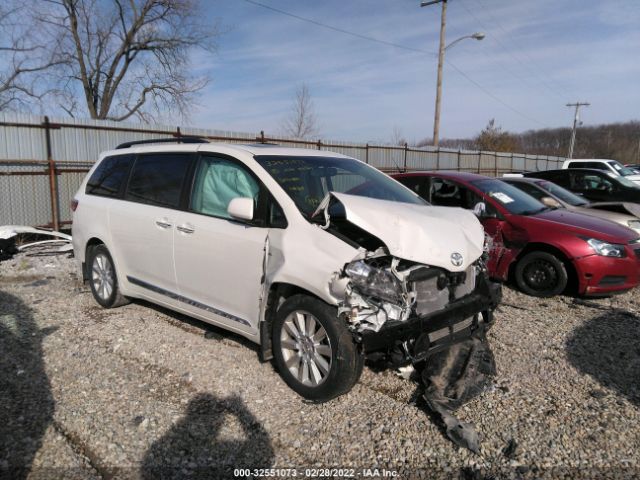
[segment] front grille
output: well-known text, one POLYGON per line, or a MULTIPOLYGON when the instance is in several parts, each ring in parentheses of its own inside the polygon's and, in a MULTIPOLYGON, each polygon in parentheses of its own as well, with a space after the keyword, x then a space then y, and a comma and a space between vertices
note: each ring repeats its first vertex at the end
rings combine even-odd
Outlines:
MULTIPOLYGON (((415 282, 416 298, 416 313, 419 315, 424 315, 441 310, 449 303, 449 287, 445 286, 444 288, 438 288, 439 279, 438 275, 428 279, 415 282)), ((461 298, 471 293, 475 289, 476 275, 475 268, 473 265, 466 270, 464 282, 458 284, 454 287, 454 295, 455 299, 461 298)), ((451 280, 455 282, 454 275, 460 277, 455 274, 449 274, 451 280)), ((440 276, 447 275, 443 269, 440 276)), ((442 287, 442 280, 440 286, 442 287)))
POLYGON ((621 285, 625 283, 626 281, 626 277, 624 276, 614 276, 610 275, 602 278, 598 285, 599 286, 610 286, 621 285))

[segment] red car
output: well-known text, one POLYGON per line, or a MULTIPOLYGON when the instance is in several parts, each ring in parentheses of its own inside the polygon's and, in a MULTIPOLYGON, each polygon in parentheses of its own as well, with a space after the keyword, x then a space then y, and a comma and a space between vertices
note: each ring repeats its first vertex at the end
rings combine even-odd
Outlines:
POLYGON ((434 205, 458 207, 474 209, 491 239, 487 267, 492 278, 505 281, 511 278, 524 293, 544 297, 561 293, 569 288, 579 295, 597 296, 623 292, 638 286, 640 263, 640 238, 633 230, 609 221, 561 209, 553 210, 516 188, 497 179, 469 173, 451 172, 422 172, 391 175, 396 179, 434 205))

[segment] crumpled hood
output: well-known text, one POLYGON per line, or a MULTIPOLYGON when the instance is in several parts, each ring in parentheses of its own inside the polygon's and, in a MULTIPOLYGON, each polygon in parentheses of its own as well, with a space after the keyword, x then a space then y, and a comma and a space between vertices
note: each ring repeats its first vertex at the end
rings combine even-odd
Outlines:
POLYGON ((460 208, 417 205, 371 198, 341 193, 330 192, 322 201, 316 212, 326 209, 332 196, 344 206, 347 220, 380 239, 392 255, 402 259, 439 267, 454 272, 464 271, 483 254, 484 231, 480 223, 473 213, 460 208), (462 256, 462 263, 457 266, 452 263, 452 256, 455 252, 462 256))

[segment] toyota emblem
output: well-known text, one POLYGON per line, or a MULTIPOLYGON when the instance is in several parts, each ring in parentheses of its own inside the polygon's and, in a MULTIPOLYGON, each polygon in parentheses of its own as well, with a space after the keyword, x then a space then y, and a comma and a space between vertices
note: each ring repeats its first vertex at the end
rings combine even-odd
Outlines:
POLYGON ((463 263, 463 257, 460 253, 456 252, 454 252, 453 254, 452 252, 450 259, 452 264, 457 267, 461 266, 463 263))

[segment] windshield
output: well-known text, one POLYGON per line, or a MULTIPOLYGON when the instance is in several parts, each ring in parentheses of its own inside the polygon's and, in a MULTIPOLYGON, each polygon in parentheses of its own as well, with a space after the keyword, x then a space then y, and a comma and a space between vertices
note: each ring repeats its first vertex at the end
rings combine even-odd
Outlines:
POLYGON ((558 197, 561 200, 573 206, 583 206, 588 204, 588 202, 582 198, 571 192, 551 182, 545 181, 536 182, 540 187, 554 196, 558 197))
POLYGON ((471 182, 477 188, 508 210, 511 214, 520 215, 529 215, 541 212, 549 208, 534 198, 515 187, 499 180, 495 179, 484 179, 471 182))
POLYGON ((631 187, 638 188, 638 184, 637 184, 631 180, 627 179, 622 176, 619 176, 615 177, 614 175, 613 179, 623 185, 627 187, 631 187))
POLYGON ((328 192, 332 191, 378 199, 414 204, 427 205, 427 202, 396 181, 379 171, 355 159, 307 156, 298 157, 290 156, 255 156, 256 161, 268 172, 293 200, 298 208, 305 216, 310 217, 328 192))
POLYGON ((615 171, 616 171, 622 176, 637 175, 636 171, 633 169, 625 167, 620 163, 616 161, 610 161, 607 163, 613 167, 615 171))

